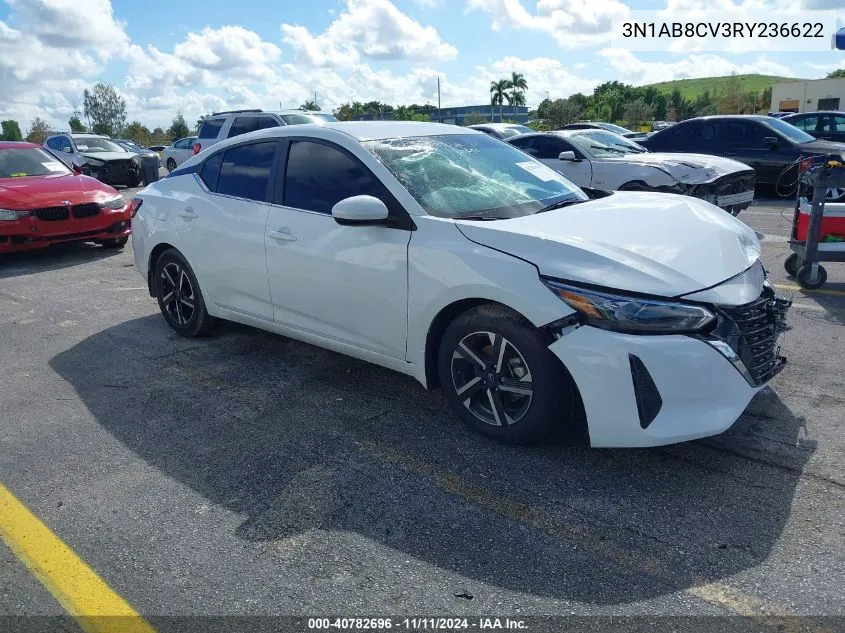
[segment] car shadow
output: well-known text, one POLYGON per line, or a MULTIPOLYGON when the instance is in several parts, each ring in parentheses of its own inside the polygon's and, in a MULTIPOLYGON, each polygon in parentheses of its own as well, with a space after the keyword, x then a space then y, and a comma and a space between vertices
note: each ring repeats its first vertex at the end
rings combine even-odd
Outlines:
POLYGON ((469 590, 483 596, 484 586, 603 605, 631 603, 725 578, 760 564, 769 556, 789 517, 796 484, 817 444, 806 436, 804 425, 768 388, 757 396, 739 422, 728 433, 699 442, 644 450, 600 450, 559 445, 525 448, 502 445, 474 434, 458 422, 439 393, 428 393, 409 377, 298 342, 245 327, 224 325, 210 339, 180 339, 156 315, 127 321, 89 337, 51 360, 49 365, 71 385, 98 423, 147 463, 208 499, 245 517, 235 536, 248 542, 278 541, 316 530, 354 532, 395 551, 464 577, 469 590))
POLYGON ((58 270, 111 257, 122 252, 118 249, 107 249, 90 242, 74 242, 70 243, 55 244, 42 249, 15 253, 0 254, 0 279, 51 271, 58 270))

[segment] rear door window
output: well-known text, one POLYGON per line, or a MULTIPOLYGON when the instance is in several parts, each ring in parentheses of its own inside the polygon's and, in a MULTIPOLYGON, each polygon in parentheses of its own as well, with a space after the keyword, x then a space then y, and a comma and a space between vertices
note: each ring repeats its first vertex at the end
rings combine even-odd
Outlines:
POLYGON ((268 187, 275 153, 278 144, 274 141, 268 141, 236 146, 225 151, 216 185, 216 193, 258 201, 263 201, 267 200, 268 187))
POLYGON ((224 123, 225 119, 219 118, 221 119, 208 119, 204 121, 199 132, 199 138, 212 139, 216 139, 224 123))
POLYGON ((253 116, 241 116, 235 117, 228 134, 228 138, 230 138, 253 131, 253 130, 257 129, 258 122, 258 118, 253 116))

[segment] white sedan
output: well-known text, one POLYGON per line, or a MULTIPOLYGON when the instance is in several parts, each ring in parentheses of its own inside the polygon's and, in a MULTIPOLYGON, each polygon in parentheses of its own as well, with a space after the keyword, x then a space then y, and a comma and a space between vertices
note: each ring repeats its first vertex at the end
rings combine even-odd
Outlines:
POLYGON ((652 153, 637 143, 607 130, 583 129, 527 134, 510 137, 507 141, 561 173, 580 186, 603 190, 655 191, 688 195, 704 199, 735 215, 749 206, 754 197, 756 172, 745 164, 731 159, 707 155, 675 153, 652 153))
POLYGON ((194 155, 193 146, 197 139, 196 135, 179 139, 163 150, 162 155, 162 161, 167 169, 172 172, 176 168, 194 155))
POLYGON ((412 122, 341 122, 269 128, 228 139, 194 156, 172 174, 142 190, 132 202, 134 259, 169 327, 185 337, 210 333, 217 318, 236 321, 356 357, 412 376, 428 388, 441 387, 454 412, 475 430, 503 441, 528 443, 560 431, 588 439, 593 446, 651 446, 709 436, 729 428, 754 396, 781 368, 778 340, 789 304, 775 295, 760 261, 760 246, 754 231, 709 203, 688 197, 655 193, 585 193, 560 174, 500 140, 458 126, 412 122))

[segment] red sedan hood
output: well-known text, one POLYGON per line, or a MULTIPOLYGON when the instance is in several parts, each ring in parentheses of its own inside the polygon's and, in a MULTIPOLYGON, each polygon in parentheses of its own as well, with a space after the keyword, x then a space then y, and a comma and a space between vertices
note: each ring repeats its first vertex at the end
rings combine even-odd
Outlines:
POLYGON ((93 178, 69 174, 47 176, 8 178, 0 179, 0 208, 10 208, 20 210, 26 210, 32 208, 99 201, 116 196, 118 192, 114 189, 93 178))

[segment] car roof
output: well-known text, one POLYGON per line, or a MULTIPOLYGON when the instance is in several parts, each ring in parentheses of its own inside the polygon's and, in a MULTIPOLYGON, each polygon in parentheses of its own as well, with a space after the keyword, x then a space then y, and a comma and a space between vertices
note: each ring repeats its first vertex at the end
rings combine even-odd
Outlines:
MULTIPOLYGON (((476 130, 449 124, 406 121, 339 121, 337 122, 328 122, 314 128, 332 129, 340 131, 360 141, 380 139, 443 135, 468 134, 484 134, 476 130)), ((307 126, 287 126, 283 128, 267 128, 273 130, 287 130, 287 134, 297 134, 298 130, 307 126)))
POLYGON ((514 127, 527 127, 522 124, 518 123, 492 123, 475 124, 466 127, 473 129, 481 129, 485 128, 496 129, 506 129, 514 127))
POLYGON ((815 111, 799 113, 789 113, 782 116, 781 118, 787 118, 799 116, 812 115, 845 115, 845 112, 839 111, 825 110, 827 111, 815 111))
POLYGON ((69 133, 68 135, 75 139, 80 138, 98 138, 110 140, 114 140, 109 137, 104 135, 89 133, 69 133))
POLYGON ((37 144, 29 142, 23 141, 0 141, 0 149, 12 149, 35 148, 40 148, 41 146, 37 144))

